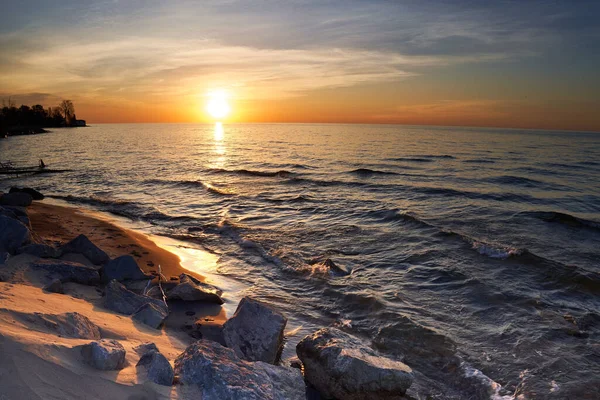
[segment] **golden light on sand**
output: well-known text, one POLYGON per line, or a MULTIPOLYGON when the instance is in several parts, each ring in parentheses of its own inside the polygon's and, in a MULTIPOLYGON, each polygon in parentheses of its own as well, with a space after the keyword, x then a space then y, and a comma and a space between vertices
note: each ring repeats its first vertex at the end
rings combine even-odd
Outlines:
POLYGON ((206 112, 214 118, 218 120, 225 118, 229 114, 231 110, 227 100, 227 93, 221 90, 214 91, 208 94, 208 101, 206 105, 206 112))

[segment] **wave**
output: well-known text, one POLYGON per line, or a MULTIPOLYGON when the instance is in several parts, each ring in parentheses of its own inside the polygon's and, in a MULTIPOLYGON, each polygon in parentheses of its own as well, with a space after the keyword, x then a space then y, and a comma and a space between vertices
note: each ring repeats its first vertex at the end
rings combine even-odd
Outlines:
POLYGON ((395 222, 397 221, 415 223, 421 225, 425 227, 432 227, 434 226, 425 221, 413 215, 401 212, 395 208, 390 210, 385 210, 371 211, 367 212, 366 216, 368 217, 377 219, 381 222, 395 222))
POLYGON ((557 223, 573 227, 586 228, 596 230, 600 230, 600 222, 579 218, 569 214, 559 212, 551 211, 528 211, 519 213, 517 214, 529 217, 537 218, 547 222, 557 223))
POLYGON ((346 173, 362 176, 381 175, 399 175, 399 174, 395 172, 387 171, 374 170, 366 168, 361 168, 350 171, 346 173))
POLYGON ((577 266, 567 265, 563 263, 543 257, 532 252, 525 248, 517 248, 487 243, 453 231, 440 231, 440 234, 447 236, 454 236, 459 238, 471 246, 471 248, 480 254, 494 259, 505 260, 512 260, 521 264, 529 265, 538 268, 544 275, 543 280, 545 284, 557 283, 560 287, 569 286, 575 286, 580 289, 588 290, 594 292, 600 291, 600 273, 587 270, 577 266))
POLYGON ((448 188, 434 187, 414 187, 410 189, 423 194, 437 195, 447 197, 465 197, 471 199, 493 200, 500 201, 508 201, 535 204, 540 202, 540 200, 532 196, 524 194, 504 193, 482 193, 457 190, 448 188))
POLYGON ((181 187, 190 188, 195 188, 200 187, 211 193, 221 195, 228 196, 237 195, 233 191, 223 188, 219 188, 209 183, 198 180, 197 181, 191 180, 183 180, 175 181, 156 179, 151 179, 143 182, 144 184, 157 185, 165 185, 181 187))
POLYGON ((545 184, 543 182, 528 178, 520 177, 518 176, 505 175, 499 176, 492 177, 485 179, 485 181, 498 184, 515 185, 529 187, 534 187, 545 184))
POLYGON ((287 170, 270 171, 258 170, 238 169, 234 170, 230 170, 218 168, 212 168, 207 170, 209 172, 219 174, 228 174, 245 176, 260 177, 289 177, 295 175, 295 173, 287 170))
POLYGON ((408 162, 415 162, 422 163, 433 162, 434 160, 430 158, 420 157, 396 157, 394 158, 388 158, 384 159, 387 161, 408 162))
POLYGON ((464 163, 468 163, 485 164, 492 164, 496 162, 494 160, 486 159, 468 159, 463 161, 464 163))
POLYGON ((454 159, 457 158, 451 155, 418 155, 415 157, 423 158, 442 159, 454 159))
POLYGON ((196 218, 189 216, 175 216, 169 215, 155 209, 149 210, 134 202, 97 196, 86 197, 69 195, 65 196, 61 195, 48 195, 47 197, 58 199, 72 203, 76 203, 90 205, 112 214, 128 218, 132 220, 139 220, 154 223, 157 221, 168 222, 189 222, 196 221, 196 218))
POLYGON ((278 198, 263 198, 260 200, 265 201, 272 203, 295 203, 310 202, 315 200, 311 196, 305 195, 299 195, 295 196, 278 198))

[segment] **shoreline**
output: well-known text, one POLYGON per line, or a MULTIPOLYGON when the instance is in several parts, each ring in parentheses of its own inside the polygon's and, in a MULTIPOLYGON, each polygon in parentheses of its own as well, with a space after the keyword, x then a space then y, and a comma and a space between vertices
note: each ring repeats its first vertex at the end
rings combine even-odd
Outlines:
POLYGON ((245 295, 240 301, 222 298, 223 288, 207 283, 203 272, 216 277, 216 256, 165 237, 157 243, 145 234, 125 228, 95 214, 78 208, 32 202, 33 196, 44 197, 32 188, 0 196, 0 354, 0 376, 1 398, 92 398, 225 398, 230 399, 261 398, 300 400, 320 398, 316 391, 328 397, 390 399, 403 398, 414 379, 412 370, 402 362, 383 357, 351 335, 335 327, 323 328, 303 338, 295 348, 297 357, 283 358, 288 318, 272 306, 245 295), (151 277, 159 262, 168 279, 151 277), (351 368, 339 376, 335 365, 348 366, 358 364, 362 368, 351 368), (228 318, 225 304, 236 305, 235 313, 228 318), (203 271, 194 266, 199 260, 208 264, 203 271), (164 247, 179 249, 180 256, 164 247))
POLYGON ((84 209, 39 202, 34 202, 28 209, 34 239, 38 239, 49 244, 63 244, 79 234, 83 234, 105 251, 111 258, 128 254, 133 256, 142 270, 147 273, 157 273, 159 264, 163 274, 168 280, 172 277, 177 277, 182 273, 187 273, 204 282, 205 277, 196 272, 183 268, 179 256, 160 247, 149 237, 143 233, 119 226, 111 221, 84 209))

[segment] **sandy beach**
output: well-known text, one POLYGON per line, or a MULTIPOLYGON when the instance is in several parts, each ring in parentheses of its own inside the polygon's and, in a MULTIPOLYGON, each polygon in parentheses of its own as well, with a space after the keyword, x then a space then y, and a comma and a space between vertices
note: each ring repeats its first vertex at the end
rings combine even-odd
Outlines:
POLYGON ((156 273, 160 264, 162 272, 167 278, 177 277, 184 272, 202 280, 203 276, 183 268, 177 255, 163 249, 142 233, 120 227, 104 219, 90 211, 39 202, 35 202, 28 209, 34 238, 50 244, 60 244, 65 243, 80 234, 84 234, 107 253, 112 258, 127 254, 134 256, 140 267, 146 273, 156 273))
MULTIPOLYGON (((72 283, 64 283, 64 294, 50 293, 40 288, 44 279, 26 266, 37 258, 25 253, 10 258, 0 272, 0 352, 4 358, 0 365, 0 396, 1 400, 63 398, 115 399, 194 398, 194 388, 167 387, 148 382, 136 366, 138 356, 133 348, 147 342, 155 343, 165 357, 172 360, 197 338, 189 334, 192 326, 209 337, 215 328, 219 329, 227 317, 221 306, 188 303, 171 306, 169 316, 164 322, 162 330, 153 329, 118 313, 103 308, 101 304, 102 294, 98 288, 72 283), (57 335, 47 316, 76 312, 86 317, 100 328, 102 338, 117 339, 124 347, 127 355, 125 367, 118 371, 99 371, 78 362, 79 354, 77 347, 90 341, 57 335), (204 326, 198 327, 199 320, 204 326)), ((88 211, 38 202, 34 202, 28 209, 34 242, 60 246, 78 235, 83 234, 105 251, 112 258, 127 254, 132 255, 145 273, 156 272, 159 264, 168 280, 183 273, 202 279, 200 275, 181 267, 179 257, 155 244, 148 236, 116 225, 88 211)), ((77 259, 71 255, 70 261, 86 262, 83 257, 77 259)))

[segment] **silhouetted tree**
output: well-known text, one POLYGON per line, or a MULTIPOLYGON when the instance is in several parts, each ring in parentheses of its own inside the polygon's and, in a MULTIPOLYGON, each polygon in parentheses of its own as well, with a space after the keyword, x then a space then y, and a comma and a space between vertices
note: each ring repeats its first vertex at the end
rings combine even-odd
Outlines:
POLYGON ((64 100, 60 103, 59 107, 63 114, 66 124, 69 125, 73 116, 75 112, 74 106, 71 100, 64 100))

